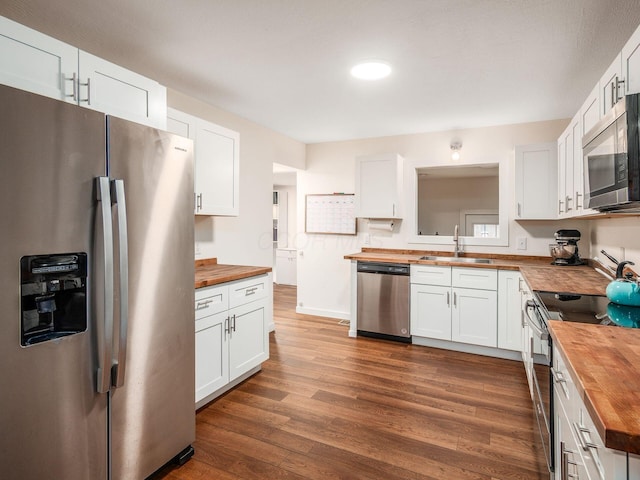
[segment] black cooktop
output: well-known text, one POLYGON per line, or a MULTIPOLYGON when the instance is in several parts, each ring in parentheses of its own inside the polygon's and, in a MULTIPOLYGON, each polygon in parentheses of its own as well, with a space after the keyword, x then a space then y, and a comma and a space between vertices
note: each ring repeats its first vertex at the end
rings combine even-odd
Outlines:
POLYGON ((536 292, 536 296, 544 306, 550 319, 582 323, 614 325, 630 328, 640 328, 640 307, 632 307, 620 305, 610 302, 606 296, 579 295, 550 292, 536 292))

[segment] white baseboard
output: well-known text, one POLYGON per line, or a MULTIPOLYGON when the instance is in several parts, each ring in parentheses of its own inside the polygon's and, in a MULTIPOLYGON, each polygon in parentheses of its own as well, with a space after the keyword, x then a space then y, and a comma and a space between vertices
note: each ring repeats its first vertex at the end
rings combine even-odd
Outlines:
POLYGON ((461 352, 487 356, 504 359, 522 361, 521 352, 506 350, 498 348, 474 345, 430 338, 413 336, 412 339, 412 344, 461 352))
POLYGON ((350 320, 350 312, 342 312, 329 310, 309 308, 305 307, 296 307, 296 313, 309 315, 320 316, 339 319, 342 320, 350 320))

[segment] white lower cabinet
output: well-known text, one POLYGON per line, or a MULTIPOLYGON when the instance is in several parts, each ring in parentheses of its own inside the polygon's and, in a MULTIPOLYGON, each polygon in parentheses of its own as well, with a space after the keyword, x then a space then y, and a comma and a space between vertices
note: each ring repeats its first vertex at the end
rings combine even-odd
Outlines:
POLYGON ((411 265, 411 330, 412 336, 424 337, 490 347, 497 347, 497 271, 492 269, 463 268, 443 266, 411 265))
POLYGON ((628 462, 629 460, 628 467, 629 471, 628 472, 628 480, 640 480, 640 455, 630 454, 628 456, 628 462))
POLYGON ((567 367, 563 357, 558 348, 554 344, 553 353, 553 371, 554 406, 555 480, 571 479, 578 480, 626 480, 630 478, 634 478, 627 466, 627 453, 616 450, 606 448, 590 416, 567 367))
POLYGON ((498 335, 497 344, 498 348, 520 352, 522 351, 523 344, 522 339, 521 292, 522 277, 518 271, 500 270, 498 273, 498 335))
POLYGON ((296 273, 297 263, 297 251, 294 249, 280 249, 276 249, 276 283, 283 285, 296 285, 297 283, 296 279, 297 271, 296 273))
POLYGON ((269 357, 268 329, 272 318, 272 284, 271 273, 219 285, 197 289, 195 302, 196 314, 196 385, 195 400, 197 409, 230 388, 269 357))
POLYGON ((451 340, 451 287, 432 285, 411 284, 411 335, 446 340, 451 340))

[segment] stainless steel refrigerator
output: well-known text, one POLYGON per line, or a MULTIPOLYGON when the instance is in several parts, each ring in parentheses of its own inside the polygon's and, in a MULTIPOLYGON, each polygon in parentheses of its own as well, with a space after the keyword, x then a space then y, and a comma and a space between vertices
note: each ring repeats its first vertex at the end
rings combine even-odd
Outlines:
POLYGON ((69 104, 0 85, 0 326, 0 478, 21 480, 62 479, 66 480, 143 479, 177 456, 188 457, 195 434, 194 389, 194 321, 193 146, 190 140, 69 104))

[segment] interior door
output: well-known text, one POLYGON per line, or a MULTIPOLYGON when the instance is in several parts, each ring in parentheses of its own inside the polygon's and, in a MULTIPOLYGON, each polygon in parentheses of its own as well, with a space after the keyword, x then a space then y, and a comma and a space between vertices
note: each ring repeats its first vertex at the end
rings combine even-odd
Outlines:
MULTIPOLYGON (((87 331, 27 346, 21 346, 21 322, 20 260, 23 256, 83 252, 92 260, 95 203, 94 178, 105 173, 104 115, 62 102, 0 85, 0 103, 4 114, 0 120, 0 223, 3 244, 0 250, 0 366, 0 382, 2 386, 0 397, 0 464, 4 465, 1 478, 14 480, 49 478, 74 480, 106 479, 107 471, 107 395, 96 393, 96 359, 93 352, 96 314, 89 310, 87 331)), ((94 271, 89 270, 87 292, 95 287, 94 271)), ((51 291, 64 286, 51 284, 47 288, 51 291)))

